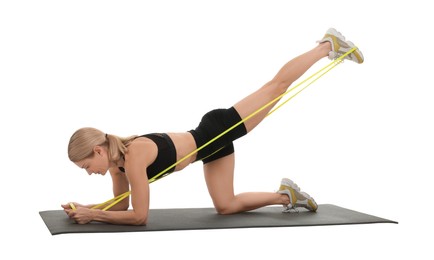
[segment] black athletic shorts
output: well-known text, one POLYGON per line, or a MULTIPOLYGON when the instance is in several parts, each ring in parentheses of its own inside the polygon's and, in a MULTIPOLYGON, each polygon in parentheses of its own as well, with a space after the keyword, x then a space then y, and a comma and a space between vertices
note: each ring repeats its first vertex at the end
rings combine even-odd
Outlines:
MULTIPOLYGON (((193 136, 197 147, 198 148, 203 145, 242 120, 236 109, 232 107, 228 109, 216 109, 209 112, 204 115, 197 128, 189 131, 193 136)), ((196 161, 201 160, 205 164, 231 154, 234 153, 233 141, 243 136, 248 133, 243 122, 242 123, 210 144, 208 145, 198 152, 196 161)))

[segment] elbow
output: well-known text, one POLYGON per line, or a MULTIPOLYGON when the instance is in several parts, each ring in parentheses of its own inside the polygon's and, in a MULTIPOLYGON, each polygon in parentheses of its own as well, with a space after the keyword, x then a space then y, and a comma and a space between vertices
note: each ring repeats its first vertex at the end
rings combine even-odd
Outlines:
POLYGON ((146 226, 147 222, 147 219, 139 219, 141 220, 137 220, 134 224, 136 226, 146 226))
POLYGON ((141 214, 137 215, 134 221, 134 225, 139 226, 145 226, 147 224, 147 220, 148 218, 147 214, 141 214))

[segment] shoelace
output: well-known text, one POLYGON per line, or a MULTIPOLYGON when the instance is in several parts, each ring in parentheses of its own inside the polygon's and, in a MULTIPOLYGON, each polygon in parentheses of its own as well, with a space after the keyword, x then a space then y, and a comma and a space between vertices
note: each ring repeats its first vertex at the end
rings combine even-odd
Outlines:
POLYGON ((299 209, 298 211, 297 207, 293 206, 291 207, 287 206, 281 211, 284 213, 293 213, 291 212, 299 213, 299 209))

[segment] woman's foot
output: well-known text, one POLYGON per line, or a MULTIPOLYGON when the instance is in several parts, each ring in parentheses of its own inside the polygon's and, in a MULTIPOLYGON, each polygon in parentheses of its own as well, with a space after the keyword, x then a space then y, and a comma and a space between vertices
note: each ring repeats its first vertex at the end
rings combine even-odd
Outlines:
POLYGON ((280 187, 277 193, 281 194, 285 194, 288 195, 290 203, 288 205, 284 206, 286 212, 297 207, 303 207, 309 210, 314 212, 317 210, 318 206, 314 199, 306 193, 301 191, 297 184, 292 181, 292 180, 285 178, 283 179, 282 179, 280 187))
MULTIPOLYGON (((350 50, 356 46, 350 41, 346 41, 344 36, 334 28, 329 28, 323 38, 317 43, 322 43, 329 42, 331 45, 331 50, 328 55, 329 59, 333 60, 338 58, 343 55, 350 50)), ((358 48, 344 58, 355 62, 360 64, 364 62, 364 56, 358 48)))

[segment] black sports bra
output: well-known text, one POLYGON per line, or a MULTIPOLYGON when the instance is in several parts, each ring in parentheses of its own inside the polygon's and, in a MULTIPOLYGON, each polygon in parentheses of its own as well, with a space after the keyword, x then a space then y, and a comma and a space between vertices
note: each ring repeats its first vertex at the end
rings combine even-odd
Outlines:
MULTIPOLYGON (((150 134, 146 134, 138 137, 144 137, 148 138, 154 142, 157 146, 158 150, 157 156, 155 160, 152 164, 147 167, 147 175, 149 180, 172 165, 176 162, 176 150, 173 142, 167 134, 163 133, 154 133, 150 134)), ((164 174, 160 176, 155 180, 157 180, 171 173, 176 169, 173 167, 164 174)), ((125 170, 122 166, 118 168, 123 172, 125 172, 125 170)))

